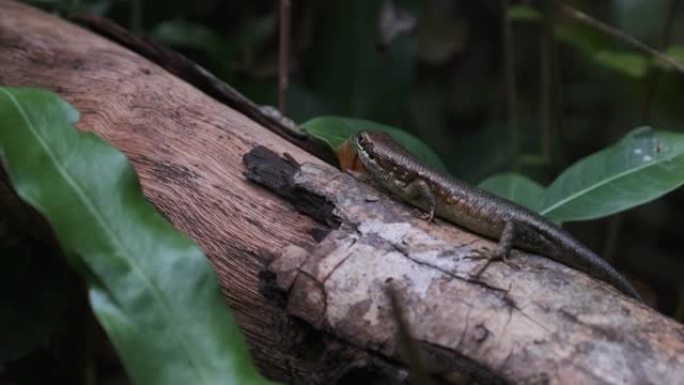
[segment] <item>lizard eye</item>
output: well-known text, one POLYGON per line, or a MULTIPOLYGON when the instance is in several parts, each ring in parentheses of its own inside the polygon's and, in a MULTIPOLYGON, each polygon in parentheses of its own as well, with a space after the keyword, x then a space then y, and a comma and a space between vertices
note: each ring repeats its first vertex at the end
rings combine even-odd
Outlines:
POLYGON ((363 133, 358 134, 357 140, 362 147, 367 149, 368 148, 371 146, 371 143, 368 138, 367 134, 362 132, 363 133))
POLYGON ((366 156, 372 160, 375 159, 375 155, 373 149, 373 143, 369 138, 366 133, 363 133, 359 135, 359 143, 360 147, 364 149, 366 153, 366 156))

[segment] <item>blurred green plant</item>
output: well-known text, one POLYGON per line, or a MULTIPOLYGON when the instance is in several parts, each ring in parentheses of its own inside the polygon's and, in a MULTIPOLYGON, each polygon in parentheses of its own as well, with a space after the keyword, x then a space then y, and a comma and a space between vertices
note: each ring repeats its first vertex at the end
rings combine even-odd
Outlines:
MULTIPOLYGON (((0 149, 3 165, 18 196, 42 214, 51 225, 69 263, 81 273, 87 283, 89 301, 95 315, 113 343, 131 379, 137 384, 267 384, 253 365, 240 332, 219 289, 214 273, 206 258, 194 243, 176 231, 145 199, 134 171, 125 156, 92 133, 79 132, 72 126, 79 120, 79 113, 70 105, 52 93, 31 89, 0 88, 0 149)), ((2 296, 13 297, 19 293, 3 292, 2 296)))
POLYGON ((237 29, 233 38, 229 39, 219 32, 204 25, 181 19, 163 21, 152 28, 151 35, 157 40, 176 49, 197 51, 205 55, 205 61, 209 68, 222 78, 226 80, 233 80, 239 70, 253 66, 254 52, 274 34, 276 26, 275 18, 269 15, 267 16, 250 18, 242 23, 237 29))
POLYGON ((159 41, 172 47, 183 49, 194 49, 203 52, 207 57, 210 64, 210 68, 220 76, 225 78, 229 76, 231 72, 231 66, 238 60, 238 46, 230 42, 216 32, 204 26, 182 20, 171 20, 160 23, 156 26, 151 33, 153 37, 159 40, 159 41))
MULTIPOLYGON (((630 50, 623 50, 619 48, 623 43, 592 27, 560 19, 553 25, 555 38, 573 47, 594 63, 607 69, 635 78, 643 78, 651 64, 657 64, 661 70, 670 70, 671 67, 647 56, 643 53, 630 50)), ((540 22, 544 16, 534 8, 530 6, 518 4, 510 6, 507 11, 507 17, 514 21, 525 22, 540 22)), ((670 56, 682 63, 680 53, 676 47, 666 50, 665 55, 670 56)))
POLYGON ((513 21, 537 21, 541 20, 544 16, 538 10, 533 7, 527 5, 521 4, 513 4, 515 5, 510 5, 506 11, 506 17, 513 21))

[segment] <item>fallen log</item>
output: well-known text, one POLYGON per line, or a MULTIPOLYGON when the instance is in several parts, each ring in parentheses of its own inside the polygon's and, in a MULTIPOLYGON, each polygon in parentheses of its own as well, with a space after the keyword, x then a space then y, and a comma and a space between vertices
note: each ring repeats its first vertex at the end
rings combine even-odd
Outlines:
POLYGON ((299 159, 314 162, 320 161, 232 109, 218 102, 141 56, 73 24, 23 4, 11 1, 0 1, 0 85, 44 88, 54 91, 71 103, 82 113, 77 128, 95 132, 125 153, 133 164, 140 178, 145 196, 179 229, 199 244, 214 266, 227 299, 249 341, 252 354, 265 372, 272 377, 281 379, 300 378, 313 382, 325 369, 313 360, 302 359, 296 342, 309 334, 308 329, 294 324, 277 304, 260 293, 261 281, 260 276, 269 257, 291 242, 310 249, 315 243, 309 232, 317 226, 314 221, 293 211, 287 203, 244 179, 241 157, 257 142, 281 151, 286 151, 299 159))
POLYGON ((482 383, 647 383, 674 384, 684 377, 684 327, 652 310, 620 295, 609 286, 544 258, 517 252, 513 266, 494 265, 478 280, 469 275, 478 262, 463 257, 471 250, 491 243, 443 222, 428 224, 418 218, 413 210, 390 199, 348 175, 342 174, 234 109, 220 103, 141 56, 73 24, 16 2, 0 0, 0 85, 41 87, 56 91, 83 113, 77 128, 95 132, 124 152, 136 167, 146 197, 179 229, 198 242, 213 264, 226 297, 247 338, 256 361, 267 376, 291 383, 332 383, 362 375, 365 380, 380 375, 390 383, 406 382, 409 372, 387 290, 394 290, 401 315, 428 372, 440 382, 465 383, 468 379, 482 383), (260 144, 279 154, 286 153, 295 161, 283 161, 265 152, 249 152, 260 144), (245 154, 249 179, 245 177, 245 154))

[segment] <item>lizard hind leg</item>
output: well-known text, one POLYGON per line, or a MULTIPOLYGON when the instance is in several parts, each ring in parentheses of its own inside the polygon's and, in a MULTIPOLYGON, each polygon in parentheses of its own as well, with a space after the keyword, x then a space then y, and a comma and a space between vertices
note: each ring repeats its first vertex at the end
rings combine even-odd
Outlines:
POLYGON ((478 277, 488 268, 490 264, 497 261, 501 261, 509 265, 509 257, 515 237, 515 225, 513 221, 507 221, 500 237, 499 242, 494 250, 487 249, 483 251, 478 250, 475 256, 469 257, 472 259, 476 258, 481 259, 485 259, 485 262, 471 275, 474 277, 478 277))
POLYGON ((405 196, 412 201, 414 201, 426 204, 427 209, 422 218, 430 222, 434 219, 436 202, 434 195, 428 184, 423 179, 415 179, 403 188, 405 196))

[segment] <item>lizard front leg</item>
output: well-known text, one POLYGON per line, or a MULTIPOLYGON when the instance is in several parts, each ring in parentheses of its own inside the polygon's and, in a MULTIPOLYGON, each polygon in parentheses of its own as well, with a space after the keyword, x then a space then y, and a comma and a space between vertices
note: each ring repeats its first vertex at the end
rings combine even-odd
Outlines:
POLYGON ((504 263, 508 263, 508 258, 513 245, 515 234, 515 225, 514 221, 510 220, 505 223, 504 229, 501 234, 499 242, 495 250, 491 251, 487 250, 485 253, 479 252, 478 257, 486 259, 485 263, 476 270, 472 276, 479 277, 493 261, 503 261, 504 263))
POLYGON ((426 203, 427 211, 423 216, 423 218, 430 222, 434 219, 436 200, 432 191, 427 183, 422 179, 415 179, 403 188, 403 195, 410 201, 426 203))

